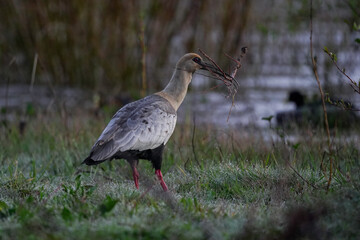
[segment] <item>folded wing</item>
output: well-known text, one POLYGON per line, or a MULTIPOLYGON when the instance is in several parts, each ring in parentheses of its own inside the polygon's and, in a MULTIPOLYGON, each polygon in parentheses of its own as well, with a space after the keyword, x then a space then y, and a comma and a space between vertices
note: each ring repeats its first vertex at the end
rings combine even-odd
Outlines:
POLYGON ((166 144, 173 132, 175 127, 177 118, 175 110, 173 108, 167 100, 157 95, 152 95, 129 104, 120 109, 113 117, 93 147, 91 153, 91 159, 95 161, 101 161, 112 158, 116 153, 131 150, 136 150, 141 151, 149 149, 154 149, 162 144, 166 144))

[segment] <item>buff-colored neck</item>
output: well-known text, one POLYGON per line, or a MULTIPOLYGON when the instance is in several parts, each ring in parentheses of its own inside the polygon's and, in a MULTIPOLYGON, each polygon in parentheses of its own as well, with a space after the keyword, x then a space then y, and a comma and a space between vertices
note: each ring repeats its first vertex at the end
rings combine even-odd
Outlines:
POLYGON ((175 110, 176 112, 179 107, 183 101, 187 93, 188 86, 192 79, 192 73, 184 70, 178 69, 177 68, 174 72, 172 77, 170 81, 164 89, 156 94, 168 100, 175 110))

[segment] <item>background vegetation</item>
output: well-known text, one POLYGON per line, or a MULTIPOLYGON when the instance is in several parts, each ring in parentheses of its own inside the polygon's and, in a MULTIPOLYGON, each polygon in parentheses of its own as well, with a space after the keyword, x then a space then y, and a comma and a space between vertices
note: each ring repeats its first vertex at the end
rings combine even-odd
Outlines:
MULTIPOLYGON (((240 43, 250 6, 250 1, 246 0, 239 1, 227 0, 223 2, 213 1, 126 1, 105 1, 76 1, 72 2, 54 1, 33 1, 27 2, 3 1, 1 12, 1 29, 8 31, 2 38, 0 48, 2 52, 2 64, 7 66, 14 57, 16 68, 21 70, 21 74, 12 72, 10 76, 17 81, 27 81, 31 73, 35 54, 39 57, 39 67, 37 71, 38 81, 45 83, 50 80, 55 84, 64 84, 83 87, 112 89, 115 85, 118 91, 130 90, 141 86, 141 64, 142 54, 146 54, 147 70, 170 67, 168 61, 174 62, 173 56, 179 57, 186 51, 196 51, 199 46, 211 50, 212 54, 222 55, 223 52, 235 52, 240 49, 240 43), (221 37, 213 38, 214 32, 221 37), (178 46, 173 50, 171 46, 178 46), (141 46, 144 41, 146 46, 141 46)), ((151 78, 162 76, 151 70, 149 73, 151 78)), ((163 81, 153 81, 154 87, 160 87, 163 81)))
MULTIPOLYGON (((229 64, 223 52, 236 56, 244 44, 250 48, 240 80, 241 86, 253 88, 265 94, 266 86, 252 80, 243 81, 243 76, 265 76, 265 83, 287 74, 291 81, 288 85, 314 91, 301 76, 300 84, 290 77, 306 72, 314 83, 308 39, 310 2, 306 0, 292 1, 251 1, 247 0, 203 1, 37 1, 0 0, 0 82, 5 97, 1 98, 0 161, 0 239, 250 239, 359 239, 360 216, 359 141, 359 128, 355 125, 346 129, 332 128, 329 147, 326 132, 322 125, 293 126, 284 128, 274 125, 272 117, 263 116, 266 127, 258 128, 251 124, 226 127, 205 123, 199 124, 186 112, 165 150, 163 172, 170 191, 165 194, 156 181, 149 162, 140 161, 140 190, 136 190, 132 181, 131 171, 126 161, 114 161, 91 167, 79 165, 112 115, 129 93, 133 99, 162 88, 167 80, 177 59, 186 52, 195 51, 200 47, 221 64, 229 64), (31 93, 31 97, 19 94, 20 105, 9 97, 14 86, 31 93), (103 103, 97 92, 104 92, 106 97, 120 92, 121 100, 117 106, 114 101, 103 103), (80 101, 81 97, 91 99, 90 107, 80 101), (332 181, 328 182, 331 157, 332 181), (36 99, 43 99, 44 104, 35 105, 36 99), (50 88, 50 94, 42 88, 50 88), (65 105, 64 99, 71 101, 65 105)), ((358 82, 360 4, 357 0, 335 1, 314 1, 314 52, 320 80, 326 91, 335 94, 344 88, 346 94, 352 91, 332 63, 332 51, 336 53, 338 63, 358 82), (325 47, 329 56, 321 50, 325 47)), ((271 96, 275 97, 277 92, 272 89, 271 96)))
MULTIPOLYGON (((296 35, 309 31, 309 0, 289 1, 274 0, 270 1, 226 0, 222 2, 214 1, 133 1, 129 2, 109 1, 77 1, 73 2, 53 1, 32 1, 22 2, 5 0, 1 2, 0 28, 4 34, 0 38, 1 65, 2 82, 9 78, 11 82, 29 82, 32 71, 35 55, 38 54, 38 66, 36 70, 36 83, 46 84, 79 86, 99 90, 129 91, 141 87, 142 57, 145 56, 145 71, 148 75, 149 91, 162 87, 175 62, 185 52, 196 51, 200 47, 221 64, 229 63, 223 53, 238 55, 242 46, 246 45, 250 48, 247 72, 251 74, 265 73, 265 65, 282 65, 303 63, 308 49, 302 44, 307 43, 296 35)), ((337 40, 344 32, 336 36, 333 29, 340 28, 352 32, 357 30, 359 2, 355 0, 341 1, 332 0, 327 2, 315 1, 314 17, 316 18, 315 27, 319 37, 314 39, 315 46, 321 49, 325 46, 335 47, 337 51, 346 50, 350 43, 359 38, 346 34, 346 42, 337 40)), ((351 62, 345 58, 346 66, 350 67, 351 62)), ((330 73, 328 66, 325 71, 330 73)))

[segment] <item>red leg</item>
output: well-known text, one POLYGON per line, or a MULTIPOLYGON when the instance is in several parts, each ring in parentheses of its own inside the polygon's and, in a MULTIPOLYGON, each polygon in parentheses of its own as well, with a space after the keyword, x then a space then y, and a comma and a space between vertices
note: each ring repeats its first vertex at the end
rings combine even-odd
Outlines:
POLYGON ((155 173, 157 176, 163 189, 165 192, 168 191, 168 188, 163 179, 163 177, 160 169, 156 169, 158 170, 155 170, 155 173))
POLYGON ((129 163, 132 169, 133 177, 136 188, 139 189, 139 174, 136 167, 137 167, 138 163, 138 159, 127 159, 127 160, 129 163))
POLYGON ((132 166, 133 173, 133 177, 136 188, 139 189, 139 174, 135 166, 132 166))

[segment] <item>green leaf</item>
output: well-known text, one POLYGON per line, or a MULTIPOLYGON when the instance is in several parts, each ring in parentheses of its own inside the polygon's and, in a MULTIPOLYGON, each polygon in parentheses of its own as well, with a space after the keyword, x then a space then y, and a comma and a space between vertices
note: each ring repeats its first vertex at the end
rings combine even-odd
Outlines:
POLYGON ((28 104, 27 102, 26 109, 26 113, 27 115, 32 117, 35 116, 36 113, 35 108, 33 104, 29 102, 28 104))
POLYGON ((104 201, 99 207, 99 209, 102 215, 104 215, 106 213, 111 211, 115 206, 119 200, 115 199, 113 199, 109 196, 107 196, 104 201))
POLYGON ((262 120, 269 121, 270 122, 274 116, 272 115, 268 116, 270 117, 263 117, 262 120))
POLYGON ((33 217, 34 215, 34 213, 32 212, 24 206, 19 207, 16 211, 17 215, 18 216, 20 221, 24 222, 33 217))
POLYGON ((86 191, 86 195, 89 196, 96 190, 96 186, 89 185, 85 185, 84 188, 86 191))
POLYGON ((263 35, 267 35, 269 32, 269 30, 265 25, 261 24, 257 24, 257 27, 256 25, 257 30, 259 30, 263 35))
POLYGON ((353 25, 353 30, 357 31, 360 30, 360 23, 358 26, 356 22, 354 22, 353 25))
POLYGON ((292 148, 295 150, 299 149, 298 148, 301 144, 302 143, 297 143, 293 145, 292 144, 292 148))
POLYGON ((34 200, 35 200, 33 196, 30 195, 26 200, 26 202, 30 204, 34 202, 34 200))
POLYGON ((325 46, 323 49, 324 52, 328 54, 330 54, 330 53, 327 47, 325 46))
POLYGON ((331 57, 334 62, 338 61, 337 60, 337 55, 333 53, 331 53, 331 57))
POLYGON ((3 201, 0 200, 0 212, 5 210, 8 209, 8 205, 3 201))
POLYGON ((63 219, 64 220, 68 222, 72 221, 73 219, 72 213, 71 212, 68 208, 64 207, 61 213, 61 215, 63 219))
POLYGON ((360 44, 360 38, 356 38, 355 41, 355 42, 360 44))
POLYGON ((76 193, 78 189, 79 190, 81 186, 81 174, 80 174, 76 176, 75 181, 75 191, 76 193))
POLYGON ((325 46, 323 49, 323 51, 329 55, 334 62, 338 61, 337 60, 337 58, 336 54, 332 53, 334 52, 329 51, 329 49, 325 46))

